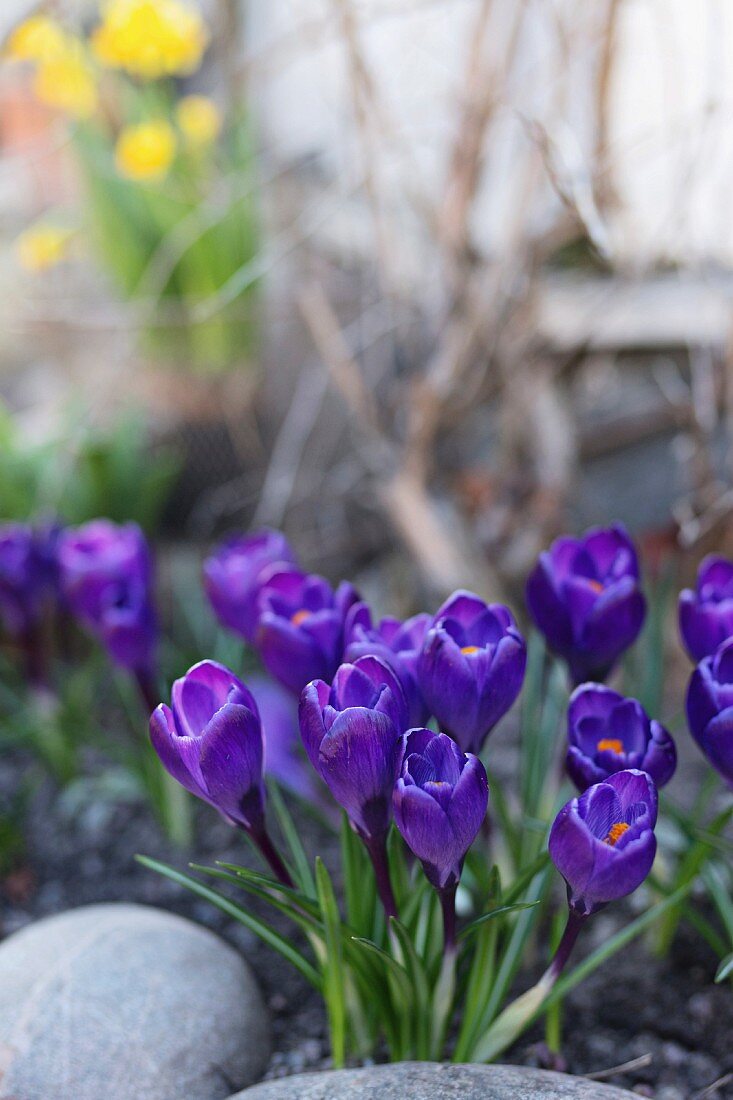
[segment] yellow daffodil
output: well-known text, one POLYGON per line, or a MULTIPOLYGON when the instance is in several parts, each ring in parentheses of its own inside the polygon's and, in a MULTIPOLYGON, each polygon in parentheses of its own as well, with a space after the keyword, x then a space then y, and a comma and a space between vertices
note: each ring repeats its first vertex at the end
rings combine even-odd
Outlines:
POLYGON ((18 237, 15 244, 16 254, 20 265, 29 273, 41 273, 55 266, 64 260, 68 254, 68 246, 72 235, 70 231, 50 224, 40 223, 29 228, 18 237))
POLYGON ((20 61, 45 62, 64 52, 66 45, 66 36, 62 27, 52 18, 42 15, 34 15, 17 26, 8 38, 4 52, 8 58, 20 61))
POLYGON ((73 39, 67 39, 64 49, 40 63, 35 74, 34 89, 39 100, 48 105, 59 109, 76 118, 87 118, 93 113, 97 105, 97 87, 94 73, 88 61, 81 44, 73 39))
POLYGON ((175 0, 108 0, 102 11, 102 21, 92 36, 93 47, 101 63, 111 67, 124 69, 130 74, 143 79, 155 79, 169 75, 189 74, 198 68, 208 41, 207 29, 199 12, 188 4, 175 0))
POLYGON ((153 181, 164 178, 168 171, 175 155, 176 143, 175 133, 169 123, 163 120, 155 120, 125 127, 120 134, 116 147, 116 161, 119 173, 129 179, 153 181))
POLYGON ((198 149, 212 144, 218 136, 222 127, 222 120, 221 113, 217 105, 208 97, 197 95, 190 95, 182 98, 177 105, 176 115, 177 123, 186 144, 191 148, 198 149))

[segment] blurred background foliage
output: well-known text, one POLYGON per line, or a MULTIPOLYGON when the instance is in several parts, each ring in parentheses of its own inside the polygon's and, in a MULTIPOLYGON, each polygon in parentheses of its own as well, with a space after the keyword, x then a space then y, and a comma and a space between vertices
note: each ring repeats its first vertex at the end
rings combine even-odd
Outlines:
MULTIPOLYGON (((3 519, 42 516, 76 524, 97 514, 138 521, 156 541, 163 615, 176 643, 165 656, 166 677, 206 652, 234 658, 198 599, 198 568, 205 544, 220 531, 268 523, 292 533, 305 562, 334 577, 353 575, 375 607, 406 614, 461 586, 521 607, 521 584, 539 550, 559 531, 619 517, 638 536, 651 585, 675 584, 708 549, 731 550, 731 327, 733 239, 724 201, 733 137, 730 68, 733 16, 718 0, 704 0, 693 13, 684 0, 521 0, 188 0, 8 0, 0 14, 3 55, 0 89, 0 510, 3 519)), ((675 685, 682 666, 672 625, 661 609, 653 624, 675 685)), ((661 648, 655 668, 638 673, 644 698, 659 700, 661 648)))

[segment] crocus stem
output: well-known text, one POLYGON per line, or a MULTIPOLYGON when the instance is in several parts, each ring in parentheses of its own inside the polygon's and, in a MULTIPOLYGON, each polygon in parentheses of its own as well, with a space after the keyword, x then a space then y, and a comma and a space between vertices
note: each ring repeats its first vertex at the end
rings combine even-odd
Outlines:
POLYGON ((380 837, 362 837, 373 866, 378 893, 387 917, 397 917, 397 907, 390 879, 386 840, 386 836, 380 837))
POLYGON ((587 915, 581 914, 574 909, 570 909, 567 922, 563 933, 552 961, 541 981, 549 983, 548 992, 552 988, 562 972, 572 951, 580 931, 584 925, 587 915))
POLYGON ((48 681, 48 657, 45 637, 42 623, 37 623, 28 627, 20 639, 24 657, 27 680, 33 689, 46 693, 50 691, 48 681))
POLYGON ((505 1008, 479 1040, 472 1052, 471 1061, 486 1062, 493 1060, 511 1045, 538 1014, 566 964, 582 927, 588 917, 571 909, 565 929, 551 964, 537 983, 505 1008))
POLYGON ((250 831, 249 835, 258 848, 279 882, 283 885, 293 888, 294 884, 293 880, 277 850, 266 830, 263 828, 256 831, 250 831))
POLYGON ((160 701, 156 683, 156 678, 152 670, 145 668, 134 670, 133 675, 137 686, 145 709, 151 714, 157 707, 160 701))
POLYGON ((455 901, 457 884, 451 887, 437 891, 442 909, 444 934, 444 950, 440 973, 433 995, 431 1039, 430 1057, 437 1060, 442 1056, 447 1028, 453 1007, 455 993, 457 952, 456 937, 456 922, 455 901))
POLYGON ((457 884, 438 891, 442 911, 444 936, 444 951, 455 951, 456 941, 456 911, 455 904, 457 884))

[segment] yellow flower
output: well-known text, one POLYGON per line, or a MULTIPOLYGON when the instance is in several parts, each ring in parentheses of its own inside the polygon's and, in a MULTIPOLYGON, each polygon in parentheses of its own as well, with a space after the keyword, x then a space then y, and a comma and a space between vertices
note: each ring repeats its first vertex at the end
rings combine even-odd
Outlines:
POLYGON ((190 95, 182 98, 178 103, 176 114, 178 126, 187 144, 193 148, 200 148, 209 145, 215 141, 222 129, 222 119, 220 111, 216 104, 208 97, 197 95, 190 95))
POLYGON ((55 20, 43 15, 34 15, 17 26, 8 39, 4 52, 11 59, 21 61, 44 62, 63 52, 66 46, 66 36, 62 28, 55 20))
POLYGON ((103 9, 102 21, 92 36, 93 47, 101 62, 111 67, 124 69, 132 75, 145 79, 155 79, 168 75, 188 74, 198 68, 209 38, 200 12, 179 0, 109 0, 103 9))
POLYGON ((34 83, 34 90, 39 100, 52 107, 57 108, 76 118, 87 118, 93 113, 97 105, 97 88, 94 74, 80 44, 70 38, 62 51, 41 62, 36 72, 34 83))
POLYGON ((125 177, 135 180, 151 180, 162 179, 167 173, 175 155, 176 141, 175 134, 169 123, 163 120, 157 120, 129 126, 123 129, 118 139, 116 149, 116 161, 119 172, 125 177))
POLYGON ((68 246, 71 236, 70 231, 48 224, 40 223, 29 228, 18 237, 15 245, 17 258, 21 266, 27 271, 33 273, 43 272, 55 266, 64 260, 68 254, 68 246))

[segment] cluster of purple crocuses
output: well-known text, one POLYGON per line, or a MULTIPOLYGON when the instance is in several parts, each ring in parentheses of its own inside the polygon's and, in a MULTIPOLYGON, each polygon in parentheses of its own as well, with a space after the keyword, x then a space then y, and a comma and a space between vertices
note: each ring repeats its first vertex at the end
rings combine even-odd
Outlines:
POLYGON ((153 577, 150 552, 142 530, 133 523, 121 525, 100 518, 77 528, 62 529, 56 524, 13 523, 0 526, 0 615, 7 634, 26 650, 29 669, 39 671, 42 620, 50 607, 58 604, 73 615, 103 645, 113 662, 136 675, 150 700, 155 694, 158 627, 153 594, 153 577))
MULTIPOLYGON (((304 571, 283 534, 268 530, 224 542, 204 563, 204 584, 218 621, 256 649, 267 672, 298 701, 300 735, 309 761, 367 848, 386 913, 396 912, 385 848, 392 820, 445 904, 455 893, 464 860, 484 821, 489 797, 486 773, 479 757, 488 736, 519 695, 525 674, 526 644, 509 609, 465 591, 456 592, 434 614, 377 621, 349 582, 334 588, 322 577, 304 571)), ((574 689, 568 708, 567 772, 580 793, 559 812, 550 832, 549 855, 566 880, 571 913, 582 918, 638 887, 654 861, 657 792, 674 774, 677 753, 669 733, 636 702, 602 684, 642 629, 645 612, 637 554, 627 531, 617 525, 558 540, 541 556, 526 585, 527 611, 549 646, 566 664, 574 689)), ((150 551, 139 527, 100 519, 76 529, 61 530, 14 524, 0 528, 0 612, 7 631, 28 646, 51 591, 104 646, 113 662, 131 671, 153 710, 158 632, 150 551)), ((266 686, 249 687, 224 666, 205 659, 174 683, 170 705, 155 705, 151 720, 152 742, 164 766, 181 784, 249 833, 281 881, 290 880, 265 826, 263 709, 289 707, 266 686)), ((686 701, 691 732, 715 768, 733 785, 733 562, 709 557, 700 568, 696 589, 680 594, 680 630, 689 655, 698 662, 686 701)))
MULTIPOLYGON (((519 695, 525 674, 526 646, 509 609, 464 591, 455 592, 434 615, 420 614, 404 622, 389 617, 376 622, 369 608, 347 582, 334 589, 322 578, 303 571, 282 534, 268 531, 229 540, 204 563, 206 592, 220 621, 255 647, 269 673, 298 697, 300 733, 308 758, 368 849, 385 912, 395 914, 385 843, 392 820, 443 901, 447 939, 453 935, 452 904, 464 860, 484 821, 489 795, 486 773, 479 757, 488 736, 519 695)), ((617 526, 575 539, 561 538, 541 557, 527 584, 528 611, 551 647, 567 664, 576 687, 569 706, 567 770, 581 793, 561 810, 550 833, 550 855, 567 882, 571 912, 581 917, 634 890, 648 874, 654 858, 657 788, 671 779, 677 758, 671 737, 638 703, 600 684, 639 633, 646 613, 636 552, 626 531, 617 526)), ((232 672, 205 660, 174 685, 171 706, 160 705, 151 719, 152 740, 166 768, 185 785, 250 834, 281 879, 284 871, 265 829, 262 734, 253 697, 232 672)))

